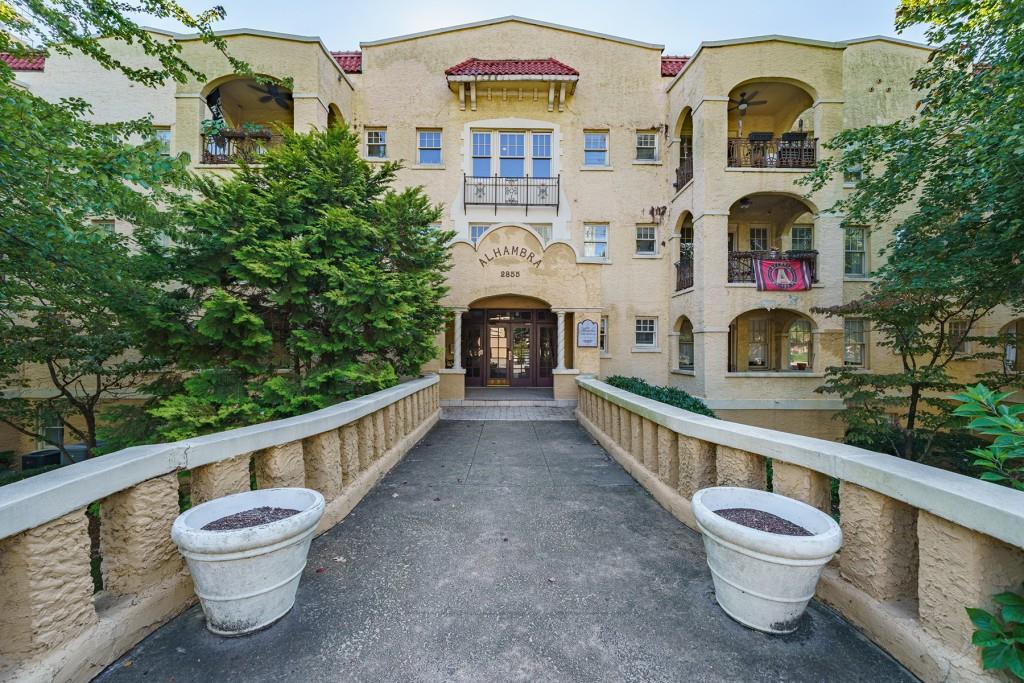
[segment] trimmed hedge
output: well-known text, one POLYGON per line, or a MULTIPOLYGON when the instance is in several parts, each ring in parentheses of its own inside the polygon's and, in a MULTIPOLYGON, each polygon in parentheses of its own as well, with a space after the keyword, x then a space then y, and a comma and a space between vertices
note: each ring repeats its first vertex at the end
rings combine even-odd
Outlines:
POLYGON ((711 409, 702 401, 677 388, 664 386, 654 386, 639 378, 619 376, 610 376, 604 381, 614 387, 679 408, 702 415, 715 418, 717 417, 711 409))

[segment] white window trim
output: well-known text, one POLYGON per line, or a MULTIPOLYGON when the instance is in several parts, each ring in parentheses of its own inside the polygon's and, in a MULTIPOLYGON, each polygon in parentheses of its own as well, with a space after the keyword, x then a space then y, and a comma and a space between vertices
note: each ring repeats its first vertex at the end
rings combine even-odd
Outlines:
POLYGON ((661 147, 658 132, 655 130, 636 130, 634 138, 634 157, 633 162, 636 164, 661 164, 661 147), (655 156, 651 159, 639 159, 638 152, 640 148, 639 139, 641 135, 649 135, 653 138, 654 142, 653 148, 655 156))
POLYGON ((611 357, 610 348, 610 323, 608 315, 601 315, 599 323, 599 353, 600 357, 605 358, 611 357))
POLYGON ((864 369, 868 369, 870 365, 870 332, 867 318, 855 317, 844 318, 843 351, 843 366, 849 368, 857 370, 864 369), (846 359, 846 346, 849 345, 846 335, 845 324, 847 320, 854 321, 858 321, 862 322, 863 341, 856 343, 862 347, 862 364, 847 364, 846 359))
POLYGON ((591 170, 599 169, 606 170, 611 168, 610 143, 610 131, 606 129, 585 129, 583 132, 583 162, 582 166, 584 169, 591 170), (588 164, 586 160, 587 151, 603 151, 605 156, 605 164, 588 164), (587 148, 587 135, 604 135, 604 146, 603 150, 596 148, 587 148))
POLYGON ((443 129, 439 128, 416 128, 416 168, 426 168, 435 169, 444 167, 444 152, 443 129), (439 137, 438 143, 438 147, 423 147, 421 140, 421 133, 437 133, 439 137), (422 162, 420 158, 420 154, 422 150, 434 150, 438 151, 440 160, 435 163, 430 163, 422 162))
POLYGON ((583 247, 583 252, 584 258, 592 259, 600 261, 606 261, 610 260, 610 223, 602 222, 589 222, 584 224, 583 247), (605 227, 605 238, 603 242, 605 246, 605 256, 587 255, 587 244, 591 243, 598 244, 603 243, 599 240, 587 240, 586 235, 586 230, 590 227, 605 227))
MULTIPOLYGON (((960 342, 954 350, 954 354, 957 356, 965 356, 973 354, 973 343, 969 340, 965 340, 960 342)), ((954 335, 953 332, 953 326, 961 324, 968 325, 968 321, 964 320, 951 320, 949 328, 948 335, 951 342, 954 335)), ((963 336, 967 337, 971 336, 971 330, 968 329, 963 336)))
POLYGON ((473 160, 488 157, 474 155, 473 134, 488 134, 490 138, 490 178, 500 171, 500 146, 500 135, 512 133, 524 135, 524 151, 523 158, 524 176, 534 177, 532 173, 534 157, 533 152, 533 134, 546 134, 550 136, 551 142, 550 156, 537 158, 549 160, 551 177, 557 177, 559 173, 558 162, 558 138, 553 128, 494 128, 470 127, 467 153, 470 159, 469 174, 473 173, 473 160))
POLYGON ((367 161, 376 162, 380 162, 389 160, 389 143, 387 129, 386 127, 367 127, 364 132, 364 157, 367 161), (384 133, 383 143, 372 143, 375 145, 383 145, 384 156, 371 156, 369 152, 370 150, 370 133, 384 133))
POLYGON ((860 280, 869 278, 871 270, 870 259, 870 234, 868 229, 863 226, 844 226, 843 236, 844 240, 843 246, 844 266, 844 278, 849 279, 860 280), (858 230, 862 232, 863 236, 863 251, 857 252, 852 252, 846 248, 846 232, 849 230, 858 230), (859 273, 847 273, 847 255, 851 253, 861 253, 864 255, 863 260, 863 270, 859 273))
MULTIPOLYGON (((634 256, 641 258, 655 258, 660 256, 659 241, 659 234, 657 225, 651 224, 637 224, 634 230, 634 256), (640 251, 637 244, 641 239, 639 236, 640 229, 649 229, 653 229, 653 237, 649 239, 653 242, 653 250, 649 252, 644 252, 640 251)), ((643 240, 647 241, 648 237, 643 240)))
POLYGON ((635 316, 633 322, 633 352, 652 352, 656 351, 660 352, 659 343, 659 320, 657 316, 635 316), (640 321, 653 321, 652 339, 652 343, 648 344, 641 343, 637 341, 637 335, 640 331, 636 328, 640 321))

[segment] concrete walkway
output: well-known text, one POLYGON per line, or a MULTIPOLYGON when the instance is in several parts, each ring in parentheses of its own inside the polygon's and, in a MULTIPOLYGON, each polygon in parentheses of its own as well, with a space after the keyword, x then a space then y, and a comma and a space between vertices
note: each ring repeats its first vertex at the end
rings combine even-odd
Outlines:
POLYGON ((573 422, 485 422, 443 421, 337 526, 314 542, 295 609, 271 629, 240 639, 221 639, 206 632, 198 606, 157 631, 99 677, 100 681, 172 681, 179 683, 218 681, 710 681, 872 682, 913 681, 913 677, 830 610, 813 603, 798 632, 774 638, 739 626, 717 608, 699 537, 667 513, 573 422))

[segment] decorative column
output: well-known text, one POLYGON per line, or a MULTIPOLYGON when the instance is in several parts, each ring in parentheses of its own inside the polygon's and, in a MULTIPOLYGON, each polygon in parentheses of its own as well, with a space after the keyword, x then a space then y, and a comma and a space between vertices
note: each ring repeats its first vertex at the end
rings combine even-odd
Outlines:
POLYGON ((565 371, 565 311, 560 310, 556 311, 557 321, 556 331, 557 335, 557 362, 556 371, 565 371))
POLYGON ((464 309, 458 308, 452 310, 454 315, 453 350, 453 370, 462 370, 462 351, 461 347, 462 327, 462 318, 464 309))

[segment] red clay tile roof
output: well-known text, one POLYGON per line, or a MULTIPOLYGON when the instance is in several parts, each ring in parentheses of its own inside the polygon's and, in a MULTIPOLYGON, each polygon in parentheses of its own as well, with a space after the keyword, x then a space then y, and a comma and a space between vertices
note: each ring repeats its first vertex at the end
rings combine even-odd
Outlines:
POLYGON ((360 51, 336 51, 330 53, 345 73, 362 73, 362 56, 360 51))
POLYGON ((471 58, 446 70, 444 74, 452 76, 514 76, 519 75, 542 76, 579 76, 579 72, 575 69, 552 58, 538 59, 485 59, 471 58))
POLYGON ((2 61, 14 71, 43 71, 45 64, 45 55, 16 56, 6 53, 0 53, 0 61, 2 61))
POLYGON ((675 56, 667 55, 661 57, 661 75, 669 77, 675 76, 679 73, 689 60, 689 56, 675 56))

